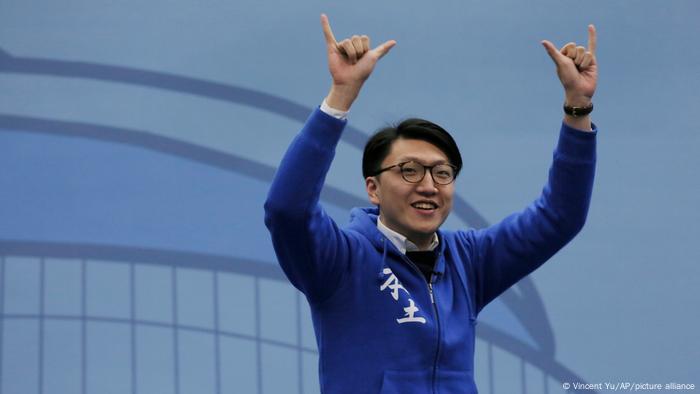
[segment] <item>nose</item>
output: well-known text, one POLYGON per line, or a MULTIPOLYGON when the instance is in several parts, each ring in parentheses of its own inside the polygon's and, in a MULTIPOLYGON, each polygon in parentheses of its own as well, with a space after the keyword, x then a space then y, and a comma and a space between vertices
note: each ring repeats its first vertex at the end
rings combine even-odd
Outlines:
POLYGON ((432 195, 436 194, 439 190, 436 183, 434 181, 431 171, 426 171, 425 175, 421 181, 417 185, 417 192, 421 194, 432 195))

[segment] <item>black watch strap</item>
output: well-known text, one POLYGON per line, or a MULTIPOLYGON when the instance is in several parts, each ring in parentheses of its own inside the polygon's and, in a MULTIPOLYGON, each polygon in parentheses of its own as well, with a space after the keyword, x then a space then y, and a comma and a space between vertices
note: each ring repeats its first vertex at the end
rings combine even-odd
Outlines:
POLYGON ((565 113, 571 116, 575 117, 579 117, 584 116, 590 114, 593 110, 593 103, 591 102, 589 106, 583 107, 579 107, 569 106, 565 103, 563 107, 565 113))

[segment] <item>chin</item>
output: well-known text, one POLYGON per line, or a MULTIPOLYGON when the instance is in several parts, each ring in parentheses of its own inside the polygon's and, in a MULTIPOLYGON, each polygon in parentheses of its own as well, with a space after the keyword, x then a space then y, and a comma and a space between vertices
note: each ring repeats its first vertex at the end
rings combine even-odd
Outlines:
POLYGON ((413 228, 412 227, 412 232, 418 235, 427 236, 429 236, 436 232, 439 227, 439 225, 433 225, 427 226, 423 225, 425 226, 417 226, 413 228))

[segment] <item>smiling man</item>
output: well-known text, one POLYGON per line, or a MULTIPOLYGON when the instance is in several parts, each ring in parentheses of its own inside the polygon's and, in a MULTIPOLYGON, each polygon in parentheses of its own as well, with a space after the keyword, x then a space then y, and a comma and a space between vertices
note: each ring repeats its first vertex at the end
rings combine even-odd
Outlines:
POLYGON ((597 81, 596 32, 590 25, 588 49, 570 42, 558 51, 549 41, 541 42, 554 62, 565 93, 564 117, 547 184, 539 198, 523 210, 487 228, 446 231, 439 229, 451 211, 455 183, 463 163, 454 139, 441 127, 424 119, 410 119, 377 132, 365 146, 362 165, 368 199, 376 207, 352 209, 350 226, 341 229, 324 211, 318 199, 350 108, 379 59, 397 43, 392 39, 371 50, 368 36, 356 36, 337 42, 324 15, 320 16, 326 43, 329 68, 333 82, 329 94, 311 115, 282 160, 265 203, 265 218, 281 267, 293 285, 305 294, 310 305, 319 352, 319 370, 322 393, 477 393, 474 377, 475 318, 485 305, 551 257, 581 230, 587 214, 594 176, 596 130, 589 117, 597 81))

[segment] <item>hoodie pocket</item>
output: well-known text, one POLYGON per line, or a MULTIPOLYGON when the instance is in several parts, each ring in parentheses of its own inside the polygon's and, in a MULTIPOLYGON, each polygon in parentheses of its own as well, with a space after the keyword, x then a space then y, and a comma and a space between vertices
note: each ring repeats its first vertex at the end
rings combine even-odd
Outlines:
POLYGON ((412 371, 386 370, 383 376, 383 380, 380 394, 424 394, 432 392, 431 384, 432 382, 432 370, 412 371))

